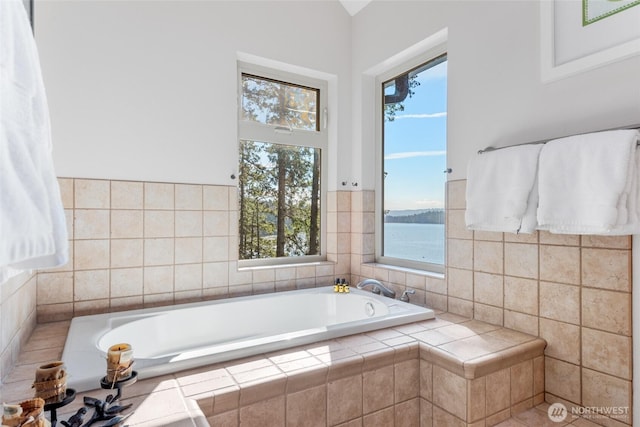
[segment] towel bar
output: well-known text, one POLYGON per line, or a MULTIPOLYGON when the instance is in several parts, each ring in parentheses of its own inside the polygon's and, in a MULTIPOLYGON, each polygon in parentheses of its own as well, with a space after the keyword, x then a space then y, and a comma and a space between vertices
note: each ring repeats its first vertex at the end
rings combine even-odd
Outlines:
MULTIPOLYGON (((517 144, 510 145, 501 147, 495 147, 489 146, 484 149, 478 150, 477 154, 482 154, 486 152, 489 152, 501 149, 524 145, 543 144, 554 139, 563 138, 563 137, 558 137, 556 138, 551 138, 546 140, 542 140, 517 144)), ((584 134, 591 133, 608 131, 612 130, 633 129, 640 129, 640 124, 633 124, 635 125, 626 126, 615 128, 600 130, 599 131, 587 132, 579 134, 568 135, 564 136, 565 137, 584 134)), ((637 144, 640 145, 640 142, 637 144)))

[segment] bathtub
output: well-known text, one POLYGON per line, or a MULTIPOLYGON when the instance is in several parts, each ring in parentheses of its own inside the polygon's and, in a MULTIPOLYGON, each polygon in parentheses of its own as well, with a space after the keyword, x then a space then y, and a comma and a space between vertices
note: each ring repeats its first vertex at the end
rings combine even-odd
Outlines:
POLYGON ((69 373, 68 386, 80 391, 99 388, 99 381, 106 373, 106 356, 108 348, 114 344, 129 343, 133 347, 135 363, 134 368, 142 379, 206 365, 348 335, 434 318, 433 310, 352 288, 349 294, 334 293, 333 286, 309 289, 153 308, 78 317, 72 320, 62 356, 69 373))

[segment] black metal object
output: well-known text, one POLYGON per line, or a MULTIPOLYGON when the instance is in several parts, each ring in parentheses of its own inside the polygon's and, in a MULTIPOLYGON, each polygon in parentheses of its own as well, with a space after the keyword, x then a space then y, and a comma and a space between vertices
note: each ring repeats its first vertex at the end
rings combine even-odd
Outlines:
POLYGON ((60 401, 47 404, 44 405, 44 411, 50 411, 50 416, 51 426, 55 427, 57 422, 57 409, 67 405, 75 400, 76 394, 75 390, 71 388, 67 388, 65 393, 65 397, 60 401))
MULTIPOLYGON (((115 395, 109 394, 105 400, 97 399, 86 395, 83 400, 85 406, 81 408, 72 416, 68 420, 60 422, 66 427, 88 427, 100 422, 104 422, 100 427, 107 427, 120 426, 132 413, 122 415, 123 412, 131 408, 133 404, 120 405, 118 402, 122 395, 122 388, 126 387, 135 383, 138 375, 136 371, 132 371, 131 376, 125 379, 113 382, 107 380, 106 376, 100 380, 100 385, 102 389, 117 390, 115 395), (93 412, 88 420, 85 423, 84 418, 88 411, 88 409, 93 408, 93 412)), ((49 405, 45 405, 45 410, 51 410, 51 419, 52 427, 55 427, 57 419, 56 413, 56 409, 69 403, 75 399, 75 391, 72 389, 67 389, 67 395, 72 390, 72 395, 61 402, 49 405)))

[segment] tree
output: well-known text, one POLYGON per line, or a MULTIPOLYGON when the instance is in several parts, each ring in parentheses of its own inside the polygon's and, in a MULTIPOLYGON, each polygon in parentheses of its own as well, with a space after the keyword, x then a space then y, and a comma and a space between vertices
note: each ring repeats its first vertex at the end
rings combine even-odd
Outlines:
MULTIPOLYGON (((320 154, 318 149, 264 142, 242 140, 240 144, 240 177, 239 182, 240 216, 240 259, 307 255, 318 254, 319 240, 320 154)), ((317 91, 253 76, 243 75, 243 115, 245 119, 292 129, 317 130, 315 115, 317 91)))

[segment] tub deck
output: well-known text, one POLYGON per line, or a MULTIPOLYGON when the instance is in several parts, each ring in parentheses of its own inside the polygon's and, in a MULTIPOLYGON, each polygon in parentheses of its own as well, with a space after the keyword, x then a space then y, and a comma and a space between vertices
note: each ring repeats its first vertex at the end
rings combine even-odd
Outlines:
MULTIPOLYGON (((506 408, 492 414, 485 414, 486 425, 537 426, 547 419, 544 398, 543 364, 534 362, 543 359, 544 341, 536 337, 442 312, 434 319, 345 337, 140 381, 123 391, 124 402, 133 403, 134 414, 126 421, 132 426, 172 426, 301 425, 295 420, 304 420, 304 424, 357 426, 396 421, 395 425, 413 425, 424 412, 446 423, 451 411, 440 407, 455 403, 454 411, 461 408, 467 417, 477 409, 473 400, 456 400, 456 385, 463 381, 488 400, 492 398, 493 375, 497 378, 506 371, 512 375, 509 384, 511 399, 506 408), (521 378, 525 390, 523 401, 514 401, 521 378), (520 366, 532 368, 518 378, 520 366)), ((17 365, 3 382, 1 399, 6 402, 18 402, 32 395, 31 385, 36 366, 61 356, 69 321, 38 325, 21 354, 17 365)), ((99 389, 79 394, 73 403, 59 411, 58 420, 66 419, 81 407, 83 394, 103 399, 109 391, 99 389)), ((68 366, 69 375, 73 375, 73 367, 68 366)))

